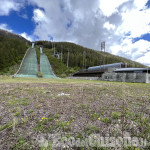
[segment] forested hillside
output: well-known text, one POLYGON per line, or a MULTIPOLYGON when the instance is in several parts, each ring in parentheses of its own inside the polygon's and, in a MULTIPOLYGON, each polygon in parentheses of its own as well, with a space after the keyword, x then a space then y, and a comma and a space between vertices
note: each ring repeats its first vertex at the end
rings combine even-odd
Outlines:
MULTIPOLYGON (((80 69, 85 68, 85 64, 83 68, 83 60, 84 52, 86 55, 86 68, 90 67, 91 66, 103 65, 104 63, 107 64, 115 63, 120 62, 127 63, 128 65, 128 67, 145 67, 145 66, 137 62, 133 61, 130 60, 122 57, 116 56, 106 52, 99 52, 95 50, 90 49, 83 47, 82 46, 67 42, 56 42, 54 43, 55 45, 56 53, 59 53, 61 56, 61 49, 63 55, 62 60, 64 64, 67 64, 67 59, 68 51, 69 49, 69 67, 79 67, 80 69)), ((37 41, 36 44, 38 45, 42 45, 43 47, 51 49, 52 48, 52 43, 51 42, 45 41, 37 41)))
POLYGON ((21 61, 27 49, 27 46, 25 41, 20 39, 4 35, 0 35, 0 72, 1 74, 6 72, 10 69, 8 68, 16 64, 20 64, 21 61))
MULTIPOLYGON (((105 52, 101 52, 83 47, 82 46, 67 42, 54 42, 52 43, 48 41, 36 41, 35 43, 37 52, 38 62, 39 62, 40 53, 39 52, 39 46, 43 46, 44 48, 44 52, 48 57, 55 73, 60 76, 65 76, 75 72, 81 69, 90 67, 91 66, 95 66, 104 64, 109 64, 119 62, 127 63, 129 68, 130 67, 145 67, 145 66, 141 64, 122 57, 116 56, 105 52), (55 53, 56 53, 60 54, 60 58, 58 60, 57 58, 53 56, 54 52, 52 49, 52 46, 53 48, 55 44, 55 53), (69 66, 67 69, 67 63, 68 49, 69 51, 69 66), (86 62, 84 58, 84 57, 84 53, 86 56, 86 62), (62 53, 62 63, 61 61, 61 51, 62 53)), ((17 65, 16 70, 16 72, 26 51, 28 47, 28 43, 30 46, 30 42, 20 36, 0 29, 0 74, 6 73, 10 71, 10 67, 17 65)), ((10 74, 11 74, 15 73, 15 69, 13 67, 12 70, 10 74)))
POLYGON ((0 29, 0 36, 8 36, 6 37, 16 38, 23 41, 30 43, 30 41, 29 41, 23 37, 17 34, 15 34, 11 32, 5 31, 7 30, 0 29))

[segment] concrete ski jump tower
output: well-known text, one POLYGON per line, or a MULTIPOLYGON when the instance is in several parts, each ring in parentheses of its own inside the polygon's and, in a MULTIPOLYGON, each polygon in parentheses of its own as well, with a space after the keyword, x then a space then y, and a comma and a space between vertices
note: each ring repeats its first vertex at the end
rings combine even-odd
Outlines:
POLYGON ((43 49, 44 48, 40 47, 40 53, 43 54, 43 49))
POLYGON ((34 48, 34 44, 36 43, 32 43, 32 48, 34 48))

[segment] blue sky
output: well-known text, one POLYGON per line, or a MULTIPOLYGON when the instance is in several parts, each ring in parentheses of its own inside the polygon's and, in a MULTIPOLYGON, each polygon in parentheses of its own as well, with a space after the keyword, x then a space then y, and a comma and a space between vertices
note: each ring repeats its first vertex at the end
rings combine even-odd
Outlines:
POLYGON ((32 34, 34 30, 35 26, 35 24, 33 20, 32 21, 33 12, 33 8, 32 6, 28 6, 24 8, 20 11, 22 12, 11 11, 9 15, 7 16, 0 16, 0 24, 6 24, 10 27, 9 28, 13 29, 14 32, 19 33, 25 32, 29 34, 32 34))
POLYGON ((149 60, 150 52, 150 0, 93 0, 53 0, 4 0, 0 2, 0 28, 7 30, 11 32, 19 34, 28 39, 32 41, 39 40, 69 41, 93 49, 100 50, 100 45, 102 41, 106 41, 106 51, 113 54, 128 58, 146 65, 150 65, 150 58, 149 60))

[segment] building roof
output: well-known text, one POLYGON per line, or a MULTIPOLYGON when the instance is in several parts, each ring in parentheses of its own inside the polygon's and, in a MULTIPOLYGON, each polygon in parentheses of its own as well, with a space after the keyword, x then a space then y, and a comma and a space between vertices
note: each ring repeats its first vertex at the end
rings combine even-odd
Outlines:
POLYGON ((119 67, 117 66, 121 67, 119 66, 124 63, 121 62, 119 63, 108 64, 104 65, 98 66, 89 67, 88 70, 97 69, 105 68, 112 67, 119 67))
POLYGON ((135 71, 145 71, 150 70, 150 68, 118 68, 120 69, 116 69, 115 72, 129 72, 132 71, 130 72, 135 71))

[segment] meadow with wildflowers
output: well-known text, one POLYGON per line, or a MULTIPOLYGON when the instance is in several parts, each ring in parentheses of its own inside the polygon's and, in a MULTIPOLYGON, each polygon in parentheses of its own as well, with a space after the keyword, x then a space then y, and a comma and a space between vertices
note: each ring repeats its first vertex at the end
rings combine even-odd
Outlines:
MULTIPOLYGON (((60 133, 64 135, 67 139, 72 136, 83 140, 91 134, 99 134, 105 136, 117 137, 128 136, 133 136, 149 139, 150 131, 150 121, 149 117, 150 113, 150 84, 121 83, 117 82, 94 81, 65 79, 36 79, 20 78, 0 77, 0 149, 39 149, 53 149, 53 142, 50 137, 46 148, 40 145, 39 140, 39 135, 55 134, 60 133)), ((85 149, 83 147, 77 149, 85 149)))

